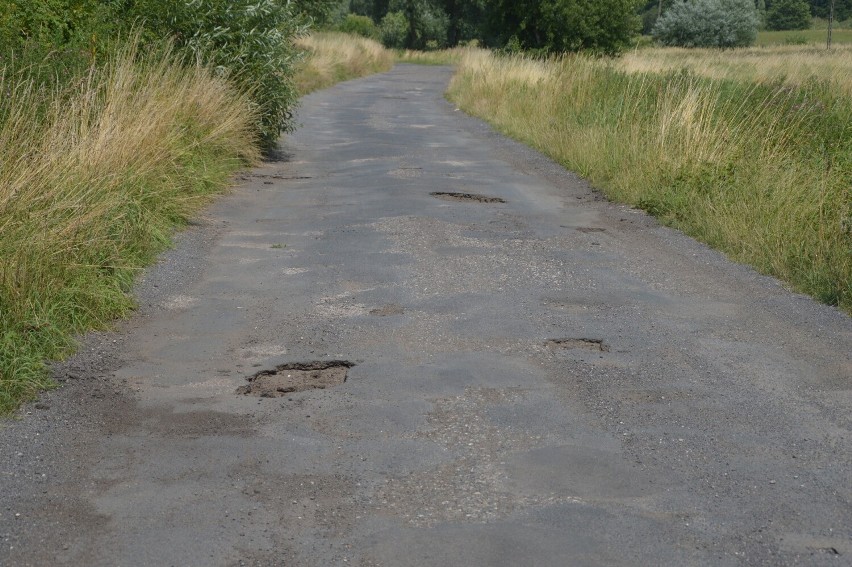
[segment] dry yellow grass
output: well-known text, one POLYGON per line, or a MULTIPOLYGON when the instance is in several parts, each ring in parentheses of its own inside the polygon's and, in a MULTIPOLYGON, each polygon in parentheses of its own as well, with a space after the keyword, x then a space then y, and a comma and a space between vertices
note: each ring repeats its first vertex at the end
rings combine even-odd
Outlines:
MULTIPOLYGON (((498 129, 547 153, 571 169, 587 177, 613 199, 635 205, 764 272, 778 276, 803 291, 852 311, 852 112, 852 104, 842 82, 809 83, 804 76, 792 86, 780 86, 776 77, 765 80, 737 80, 734 74, 725 75, 727 82, 702 76, 724 66, 724 56, 736 61, 748 55, 731 52, 707 52, 705 56, 664 49, 659 61, 678 60, 678 56, 696 57, 694 74, 660 73, 671 69, 640 68, 638 63, 655 61, 653 53, 639 52, 630 62, 570 55, 546 61, 517 57, 494 56, 483 50, 469 50, 463 57, 450 87, 450 97, 464 110, 492 122, 498 129)), ((831 67, 817 67, 816 74, 831 67)))
POLYGON ((297 40, 296 45, 307 52, 305 60, 298 68, 296 78, 297 87, 300 93, 304 94, 330 86, 337 82, 389 70, 394 64, 394 54, 375 41, 358 36, 334 32, 323 32, 310 35, 297 40))
POLYGON ((395 57, 398 62, 428 65, 454 65, 460 63, 464 57, 470 53, 479 50, 475 47, 456 47, 456 48, 432 51, 403 50, 395 52, 395 57))
POLYGON ((791 46, 757 47, 725 51, 706 49, 664 48, 642 49, 630 52, 612 63, 615 68, 630 73, 669 73, 685 69, 698 75, 714 79, 727 79, 765 83, 781 81, 789 85, 798 85, 814 79, 830 82, 852 96, 852 45, 838 45, 830 51, 818 46, 791 46))
POLYGON ((74 334, 99 326, 128 310, 133 303, 126 294, 135 273, 166 245, 171 229, 228 182, 229 173, 259 158, 253 126, 256 120, 250 101, 205 67, 183 67, 165 53, 140 55, 131 47, 115 56, 105 67, 92 70, 62 92, 37 88, 25 71, 7 72, 0 90, 7 96, 0 108, 0 296, 0 413, 47 385, 42 361, 67 353, 74 334))

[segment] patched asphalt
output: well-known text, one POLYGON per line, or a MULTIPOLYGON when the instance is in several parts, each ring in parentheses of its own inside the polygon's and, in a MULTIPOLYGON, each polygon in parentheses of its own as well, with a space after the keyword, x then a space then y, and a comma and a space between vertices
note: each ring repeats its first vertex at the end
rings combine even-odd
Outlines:
POLYGON ((277 158, 241 176, 233 193, 217 201, 139 283, 140 314, 110 333, 88 336, 80 354, 55 369, 64 386, 29 405, 0 431, 0 565, 360 565, 364 566, 523 565, 843 565, 852 562, 852 319, 804 297, 625 206, 610 204, 578 177, 453 108, 443 97, 450 69, 399 65, 392 72, 342 84, 306 98, 298 115, 303 127, 285 140, 277 158), (251 382, 275 377, 255 391, 251 382))

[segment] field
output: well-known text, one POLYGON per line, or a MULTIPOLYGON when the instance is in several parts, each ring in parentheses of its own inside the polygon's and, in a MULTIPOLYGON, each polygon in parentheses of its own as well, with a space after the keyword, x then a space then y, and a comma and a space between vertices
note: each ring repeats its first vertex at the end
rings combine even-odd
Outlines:
POLYGON ((792 46, 758 47, 723 51, 707 49, 667 48, 651 48, 632 51, 611 63, 612 67, 630 74, 640 74, 644 73, 661 74, 685 71, 712 79, 728 79, 743 83, 760 83, 764 84, 781 83, 795 87, 814 81, 828 81, 835 88, 852 95, 852 45, 835 46, 830 52, 823 46, 792 46))
MULTIPOLYGON (((758 33, 757 46, 792 45, 811 44, 825 46, 827 38, 827 29, 821 29, 796 30, 792 31, 762 31, 758 33)), ((852 44, 852 29, 847 28, 834 29, 832 35, 832 44, 852 44)))
MULTIPOLYGON (((490 121, 496 128, 543 151, 588 179, 614 200, 628 203, 758 269, 781 278, 794 288, 852 313, 852 48, 838 48, 830 53, 807 47, 781 47, 722 52, 644 48, 615 61, 574 55, 548 60, 496 56, 483 50, 464 51, 448 96, 465 111, 490 121)), ((446 56, 459 58, 459 51, 446 56)))

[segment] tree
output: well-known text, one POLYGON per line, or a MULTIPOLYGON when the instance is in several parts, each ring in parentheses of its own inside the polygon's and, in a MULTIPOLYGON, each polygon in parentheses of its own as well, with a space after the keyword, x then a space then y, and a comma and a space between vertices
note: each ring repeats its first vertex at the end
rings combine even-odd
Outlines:
POLYGON ((294 14, 301 15, 306 18, 313 26, 320 27, 328 23, 329 20, 340 4, 340 0, 290 0, 291 10, 294 14))
POLYGON ((395 49, 404 49, 406 40, 408 32, 408 23, 405 16, 402 12, 389 12, 382 18, 380 26, 380 32, 382 43, 387 47, 395 49))
POLYGON ((388 37, 393 43, 384 42, 390 47, 401 47, 409 49, 420 49, 445 47, 447 42, 447 32, 449 24, 447 16, 435 0, 391 0, 388 6, 389 13, 382 19, 383 37, 388 37), (406 30, 402 45, 398 45, 398 27, 400 13, 405 20, 406 30))
POLYGON ((834 18, 838 21, 842 21, 852 17, 852 0, 808 0, 811 6, 812 14, 817 17, 826 19, 829 17, 831 5, 834 4, 834 18))
POLYGON ((802 30, 810 28, 812 19, 810 7, 805 0, 774 0, 766 15, 766 25, 769 30, 802 30))
POLYGON ((681 3, 676 3, 662 15, 652 30, 654 37, 664 45, 688 47, 707 47, 730 48, 751 45, 756 40, 759 23, 759 16, 753 0, 693 0, 681 3))
POLYGON ((439 4, 448 18, 447 42, 448 46, 453 47, 464 41, 481 38, 481 34, 485 11, 485 0, 440 0, 439 4))
POLYGON ((608 54, 615 54, 627 47, 631 38, 640 26, 637 11, 639 1, 631 0, 487 0, 486 5, 488 12, 487 29, 488 43, 494 46, 517 45, 522 49, 543 52, 558 52, 588 50, 608 54))
POLYGON ((653 27, 658 19, 662 14, 676 0, 645 0, 639 9, 639 14, 642 24, 642 34, 650 34, 653 27))

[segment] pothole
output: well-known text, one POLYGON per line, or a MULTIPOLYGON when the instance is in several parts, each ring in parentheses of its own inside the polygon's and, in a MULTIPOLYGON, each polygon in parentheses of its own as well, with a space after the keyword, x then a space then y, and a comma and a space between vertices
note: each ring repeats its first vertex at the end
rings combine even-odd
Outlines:
POLYGON ((545 342, 545 346, 555 349, 565 349, 563 350, 578 349, 602 352, 609 352, 609 347, 602 339, 578 338, 562 338, 558 339, 551 339, 545 342))
POLYGON ((315 362, 283 364, 274 369, 261 371, 252 376, 247 378, 248 384, 237 389, 237 394, 268 398, 279 398, 291 393, 317 389, 324 389, 343 384, 347 378, 348 369, 356 365, 352 362, 346 361, 332 361, 328 362, 314 361, 315 362))
POLYGON ((597 227, 576 227, 576 230, 583 233, 594 233, 605 232, 606 230, 605 228, 597 227))
POLYGON ((400 315, 404 314, 404 310, 402 306, 395 304, 389 304, 378 308, 372 309, 369 313, 372 315, 380 317, 385 317, 395 315, 400 315))
POLYGON ((452 201, 466 201, 482 203, 507 203, 504 199, 497 197, 468 193, 451 192, 432 192, 430 195, 440 199, 452 201))

